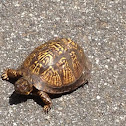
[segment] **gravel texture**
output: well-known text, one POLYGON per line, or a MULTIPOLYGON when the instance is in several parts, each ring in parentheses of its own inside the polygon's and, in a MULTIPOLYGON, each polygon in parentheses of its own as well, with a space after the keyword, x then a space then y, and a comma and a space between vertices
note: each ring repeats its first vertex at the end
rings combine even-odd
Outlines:
POLYGON ((29 97, 19 96, 14 93, 14 86, 9 82, 0 80, 0 126, 126 126, 126 1, 124 0, 60 0, 0 0, 0 70, 1 74, 3 70, 8 67, 13 68, 18 68, 28 54, 37 46, 47 41, 56 37, 68 37, 79 43, 83 48, 85 52, 90 59, 93 65, 91 79, 88 85, 86 85, 71 93, 53 99, 53 107, 48 114, 44 114, 40 99, 33 97, 29 97))

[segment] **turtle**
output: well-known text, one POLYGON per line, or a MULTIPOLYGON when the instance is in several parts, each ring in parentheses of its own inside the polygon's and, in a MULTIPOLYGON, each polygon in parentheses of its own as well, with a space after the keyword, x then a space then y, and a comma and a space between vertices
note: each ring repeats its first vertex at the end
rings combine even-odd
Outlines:
POLYGON ((3 72, 2 76, 1 76, 3 80, 15 79, 18 80, 14 83, 15 91, 16 93, 24 95, 37 95, 41 98, 44 103, 44 107, 43 108, 45 112, 49 111, 52 105, 52 103, 51 99, 49 95, 53 94, 57 95, 58 94, 62 94, 73 91, 82 85, 88 82, 90 78, 91 69, 92 65, 88 58, 85 54, 82 47, 80 46, 75 42, 69 38, 58 38, 56 39, 50 40, 34 49, 26 58, 19 68, 15 69, 12 69, 8 68, 3 72))

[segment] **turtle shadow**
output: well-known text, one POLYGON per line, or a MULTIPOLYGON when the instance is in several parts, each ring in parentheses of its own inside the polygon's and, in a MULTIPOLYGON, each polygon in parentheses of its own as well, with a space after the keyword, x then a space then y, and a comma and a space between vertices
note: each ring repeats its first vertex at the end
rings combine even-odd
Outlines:
POLYGON ((9 98, 9 101, 10 105, 16 104, 15 105, 20 103, 25 102, 29 99, 32 99, 32 96, 30 95, 22 95, 18 94, 14 91, 9 98))
MULTIPOLYGON (((34 100, 34 102, 35 102, 42 107, 44 107, 45 104, 43 102, 39 96, 29 95, 24 95, 18 94, 14 91, 9 98, 9 104, 11 105, 15 105, 25 102, 30 99, 34 100)), ((62 96, 62 94, 60 95, 51 95, 50 93, 49 97, 52 99, 57 98, 62 96)))
MULTIPOLYGON (((18 94, 14 91, 9 98, 9 104, 11 105, 15 105, 25 102, 30 99, 33 99, 34 101, 35 102, 39 105, 43 107, 45 105, 39 96, 31 95, 24 95, 18 94)), ((51 99, 55 99, 61 97, 63 95, 65 95, 66 93, 64 94, 60 94, 56 95, 56 94, 51 95, 53 94, 48 94, 51 99)), ((68 93, 67 94, 71 94, 69 93, 71 92, 68 93)))
MULTIPOLYGON (((33 95, 24 95, 18 94, 14 91, 9 98, 9 104, 12 105, 14 104, 15 105, 19 104, 23 102, 25 102, 29 99, 33 99, 36 103, 42 107, 45 105, 39 96, 33 95)), ((86 83, 84 84, 72 91, 60 94, 48 94, 49 96, 52 100, 60 97, 64 95, 66 95, 70 94, 79 88, 83 87, 81 88, 83 88, 84 85, 89 83, 86 83)))
POLYGON ((14 91, 9 98, 9 104, 11 105, 15 105, 25 102, 30 99, 32 99, 38 104, 43 107, 44 105, 43 101, 37 96, 31 95, 24 95, 18 94, 14 91))

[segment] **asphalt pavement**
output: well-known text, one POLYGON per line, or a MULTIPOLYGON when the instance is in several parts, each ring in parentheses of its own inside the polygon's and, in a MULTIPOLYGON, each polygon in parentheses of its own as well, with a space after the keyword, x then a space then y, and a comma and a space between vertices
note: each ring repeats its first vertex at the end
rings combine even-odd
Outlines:
POLYGON ((71 93, 59 97, 53 98, 53 106, 47 115, 43 111, 43 107, 39 98, 31 96, 27 97, 16 95, 14 92, 14 86, 9 82, 0 79, 0 126, 126 126, 126 1, 124 0, 66 0, 0 0, 0 74, 2 74, 3 70, 7 68, 18 68, 29 53, 36 47, 47 41, 56 37, 70 38, 78 43, 82 47, 92 63, 92 67, 91 78, 88 84, 71 93))

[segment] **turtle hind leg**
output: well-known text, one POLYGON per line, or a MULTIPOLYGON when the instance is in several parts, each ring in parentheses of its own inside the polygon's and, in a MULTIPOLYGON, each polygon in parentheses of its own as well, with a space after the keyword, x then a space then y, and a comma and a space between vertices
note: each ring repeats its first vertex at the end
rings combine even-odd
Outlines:
POLYGON ((42 91, 38 91, 38 94, 45 104, 44 107, 44 112, 47 113, 49 113, 47 112, 51 109, 52 103, 51 99, 48 95, 48 94, 42 91))
POLYGON ((3 80, 9 80, 11 78, 19 78, 17 77, 21 76, 21 71, 12 69, 8 69, 4 70, 3 74, 1 76, 3 80))

